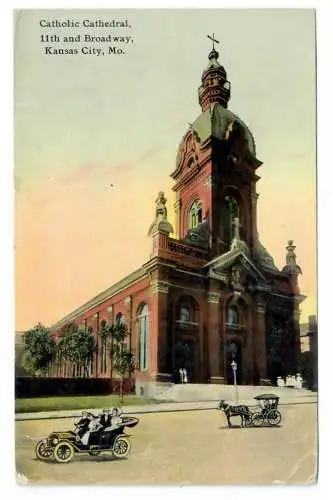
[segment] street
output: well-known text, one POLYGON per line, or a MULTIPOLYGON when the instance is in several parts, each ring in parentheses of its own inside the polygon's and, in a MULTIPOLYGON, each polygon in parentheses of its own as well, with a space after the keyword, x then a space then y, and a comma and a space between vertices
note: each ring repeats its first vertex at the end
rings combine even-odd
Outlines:
MULTIPOLYGON (((35 458, 34 448, 37 438, 46 436, 54 430, 70 430, 73 426, 73 419, 21 421, 16 423, 16 456, 17 472, 27 479, 28 484, 80 484, 129 485, 230 484, 252 484, 256 485, 278 483, 307 484, 315 482, 317 459, 317 405, 312 403, 281 406, 282 420, 281 426, 276 428, 238 428, 228 429, 225 416, 214 410, 146 414, 139 415, 140 421, 136 427, 128 430, 132 436, 132 450, 128 459, 118 460, 107 454, 92 458, 88 455, 74 456, 73 461, 67 464, 58 464, 54 462, 41 462, 35 458)), ((235 417, 234 424, 240 424, 235 417)))

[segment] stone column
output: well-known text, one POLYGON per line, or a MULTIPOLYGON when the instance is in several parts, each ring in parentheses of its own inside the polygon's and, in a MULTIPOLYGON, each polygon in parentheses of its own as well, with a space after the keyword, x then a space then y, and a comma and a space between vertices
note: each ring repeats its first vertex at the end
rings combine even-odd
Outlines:
POLYGON ((251 228, 252 232, 251 240, 254 247, 258 241, 257 220, 257 203, 259 196, 259 194, 255 192, 255 187, 254 185, 253 190, 253 191, 251 195, 252 211, 252 218, 251 222, 252 222, 251 228))
POLYGON ((132 296, 128 296, 124 299, 125 313, 125 323, 127 327, 128 331, 128 337, 126 340, 126 342, 130 350, 132 347, 132 296))
POLYGON ((267 378, 267 356, 266 333, 266 303, 262 298, 258 298, 255 304, 255 331, 253 339, 254 343, 254 374, 255 378, 258 378, 257 383, 261 380, 267 378))
POLYGON ((299 305, 298 303, 294 303, 293 316, 293 321, 294 349, 293 363, 293 367, 297 374, 301 369, 301 357, 300 334, 300 327, 299 323, 300 317, 300 310, 299 305))
POLYGON ((221 384, 225 381, 220 370, 220 343, 221 345, 220 330, 221 327, 220 322, 220 293, 212 292, 208 292, 207 297, 207 318, 206 322, 207 326, 208 344, 210 383, 221 384))
POLYGON ((93 327, 94 329, 97 348, 96 347, 95 361, 94 366, 95 376, 98 378, 100 376, 101 356, 101 343, 99 333, 99 327, 100 329, 99 320, 99 313, 96 313, 93 317, 94 321, 94 325, 93 327))
POLYGON ((175 217, 176 224, 175 225, 176 235, 178 239, 180 237, 180 233, 182 229, 181 226, 181 201, 179 197, 179 192, 177 192, 177 201, 174 203, 175 217))
POLYGON ((168 378, 170 375, 165 373, 167 366, 167 350, 168 346, 167 331, 167 325, 168 297, 169 285, 165 282, 156 280, 151 283, 151 316, 149 338, 149 372, 152 378, 168 378))

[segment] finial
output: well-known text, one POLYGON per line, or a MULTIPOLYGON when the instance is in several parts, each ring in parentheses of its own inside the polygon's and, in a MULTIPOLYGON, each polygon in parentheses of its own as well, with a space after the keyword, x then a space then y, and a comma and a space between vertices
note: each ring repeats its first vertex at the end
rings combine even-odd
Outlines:
POLYGON ((213 36, 215 35, 213 32, 212 36, 208 35, 207 36, 211 41, 212 39, 213 44, 213 48, 211 49, 215 50, 214 42, 215 43, 221 43, 213 36))
POLYGON ((155 202, 156 206, 155 215, 155 221, 151 224, 148 235, 151 235, 154 231, 158 230, 169 234, 173 232, 173 228, 167 219, 167 211, 166 204, 167 200, 163 191, 160 191, 157 198, 155 202))
POLYGON ((287 252, 286 257, 286 265, 283 269, 283 271, 293 275, 298 275, 302 273, 300 266, 297 265, 296 260, 297 257, 295 251, 296 246, 294 244, 293 240, 288 240, 288 243, 286 247, 287 252))
POLYGON ((287 252, 286 259, 286 264, 289 265, 296 265, 296 255, 294 251, 296 247, 297 246, 293 245, 293 240, 288 240, 288 244, 286 248, 287 252))
POLYGON ((210 61, 211 60, 213 59, 217 60, 219 56, 219 54, 215 49, 215 43, 220 43, 216 38, 215 40, 214 34, 214 32, 212 36, 208 35, 207 36, 213 43, 213 47, 208 57, 210 61))

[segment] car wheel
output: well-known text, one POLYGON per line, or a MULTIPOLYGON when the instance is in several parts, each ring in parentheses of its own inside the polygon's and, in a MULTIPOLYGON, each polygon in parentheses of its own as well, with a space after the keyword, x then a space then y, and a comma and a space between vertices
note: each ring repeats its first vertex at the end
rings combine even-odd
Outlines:
POLYGON ((47 446, 47 444, 43 439, 36 444, 35 451, 37 458, 41 460, 45 460, 51 458, 53 454, 53 449, 47 446))
POLYGON ((114 455, 118 458, 123 458, 127 456, 129 454, 131 446, 130 441, 128 438, 124 437, 120 437, 115 441, 114 445, 113 450, 114 455))
POLYGON ((67 463, 71 461, 73 457, 74 453, 74 449, 72 445, 70 443, 66 442, 61 442, 56 445, 56 446, 54 450, 54 456, 57 462, 60 463, 67 463))

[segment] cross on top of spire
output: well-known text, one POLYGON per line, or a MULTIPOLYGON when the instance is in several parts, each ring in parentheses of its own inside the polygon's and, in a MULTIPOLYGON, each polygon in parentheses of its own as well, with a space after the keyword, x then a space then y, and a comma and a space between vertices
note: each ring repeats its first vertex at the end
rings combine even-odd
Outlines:
POLYGON ((213 43, 213 50, 215 50, 214 42, 215 43, 220 43, 216 38, 215 40, 215 35, 213 32, 212 36, 208 35, 207 36, 213 43))

